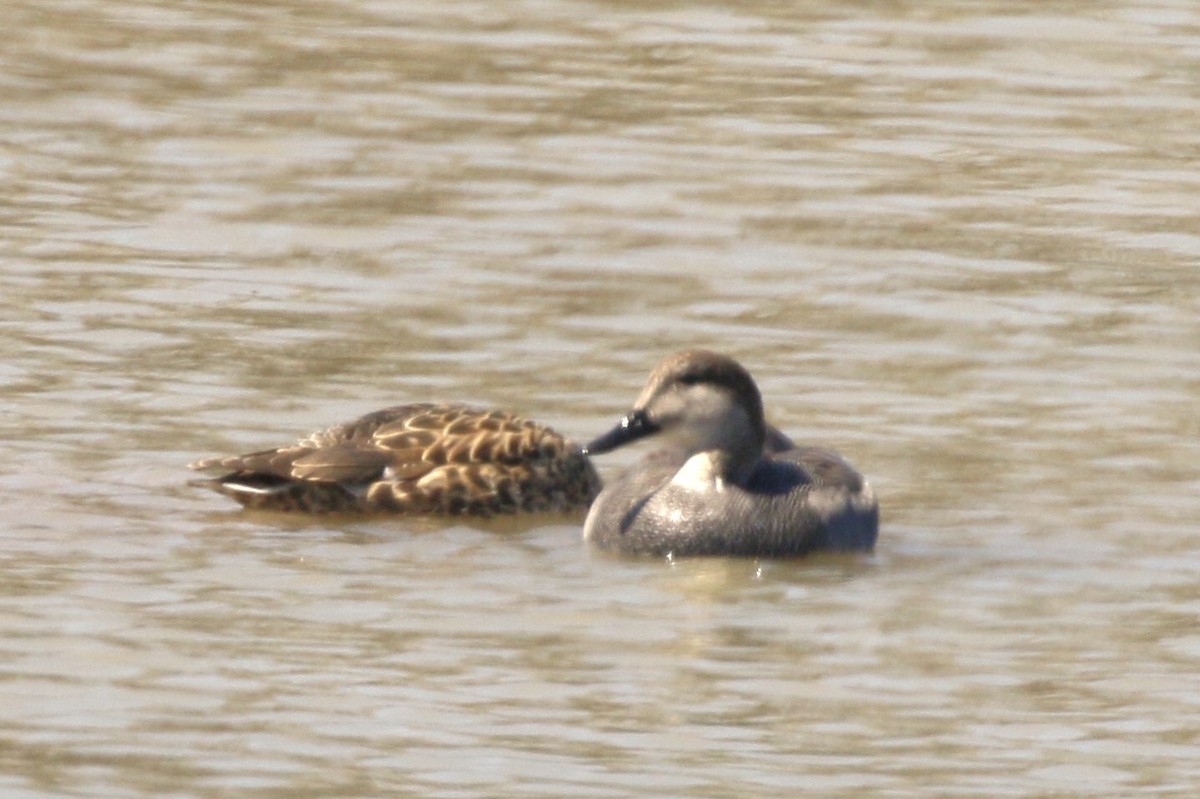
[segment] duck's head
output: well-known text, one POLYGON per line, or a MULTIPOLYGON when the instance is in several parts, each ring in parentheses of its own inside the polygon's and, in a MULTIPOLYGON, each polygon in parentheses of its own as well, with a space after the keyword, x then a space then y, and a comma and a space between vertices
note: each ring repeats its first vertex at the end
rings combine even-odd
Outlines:
POLYGON ((761 395, 749 372, 731 357, 706 350, 694 349, 670 355, 656 366, 633 407, 612 430, 589 443, 583 450, 589 454, 601 454, 650 435, 658 434, 687 455, 710 451, 717 451, 733 477, 751 469, 762 452, 766 431, 761 395))

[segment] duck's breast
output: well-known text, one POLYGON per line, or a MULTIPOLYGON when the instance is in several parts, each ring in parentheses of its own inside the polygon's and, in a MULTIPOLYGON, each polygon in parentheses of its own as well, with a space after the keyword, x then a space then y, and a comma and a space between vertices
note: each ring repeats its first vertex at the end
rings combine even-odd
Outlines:
POLYGON ((806 448, 763 460, 744 486, 725 481, 696 479, 704 472, 689 465, 644 464, 606 488, 592 508, 585 525, 585 537, 603 548, 629 553, 784 557, 802 555, 815 550, 870 550, 877 535, 878 512, 869 487, 845 460, 828 451, 806 448))

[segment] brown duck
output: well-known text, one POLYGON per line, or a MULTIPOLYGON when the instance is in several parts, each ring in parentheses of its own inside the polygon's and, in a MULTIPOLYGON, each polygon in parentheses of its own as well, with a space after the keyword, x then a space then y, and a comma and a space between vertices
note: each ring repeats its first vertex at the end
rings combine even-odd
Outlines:
POLYGON ((586 508, 600 491, 601 483, 591 463, 579 447, 546 426, 505 411, 477 409, 461 405, 424 403, 390 407, 314 434, 290 446, 237 456, 209 458, 190 464, 193 469, 226 472, 216 478, 194 481, 236 500, 247 508, 315 513, 345 511, 484 516, 523 512, 564 511, 586 508))

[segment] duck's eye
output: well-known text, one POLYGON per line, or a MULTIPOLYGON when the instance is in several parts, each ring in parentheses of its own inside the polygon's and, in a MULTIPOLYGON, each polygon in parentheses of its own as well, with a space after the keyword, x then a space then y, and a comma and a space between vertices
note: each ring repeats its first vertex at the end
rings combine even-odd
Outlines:
POLYGON ((703 380, 702 376, 695 374, 684 374, 678 380, 681 384, 690 386, 700 384, 703 380))

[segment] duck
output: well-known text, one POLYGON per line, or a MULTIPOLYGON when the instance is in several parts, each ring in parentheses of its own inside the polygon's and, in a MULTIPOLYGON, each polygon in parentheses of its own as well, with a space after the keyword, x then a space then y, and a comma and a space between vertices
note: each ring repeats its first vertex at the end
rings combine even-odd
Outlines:
POLYGON ((385 408, 303 438, 293 445, 229 457, 205 458, 189 465, 195 470, 220 472, 215 478, 192 481, 233 499, 248 509, 317 513, 340 512, 380 512, 404 514, 487 517, 502 514, 584 511, 601 489, 600 477, 579 446, 548 427, 509 411, 448 403, 416 403, 385 408))
POLYGON ((761 392, 747 369, 730 356, 704 349, 690 349, 667 356, 654 368, 631 410, 610 430, 583 448, 590 458, 649 437, 660 444, 628 472, 606 485, 588 510, 582 537, 598 548, 630 555, 680 556, 797 557, 820 551, 871 551, 878 540, 879 506, 869 482, 837 451, 814 446, 797 446, 789 437, 766 422, 761 392))

